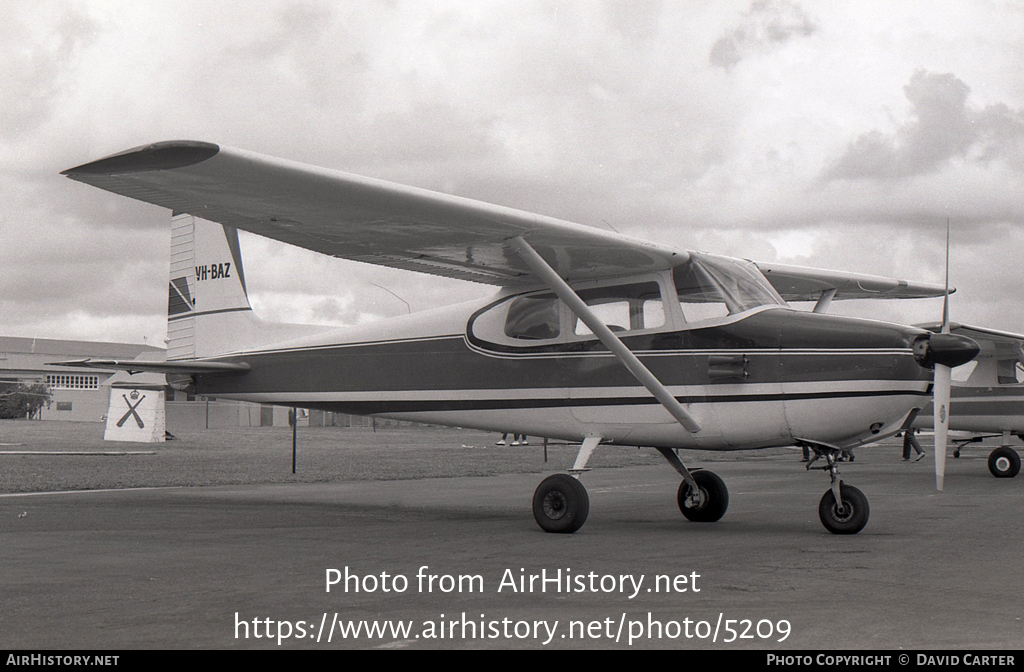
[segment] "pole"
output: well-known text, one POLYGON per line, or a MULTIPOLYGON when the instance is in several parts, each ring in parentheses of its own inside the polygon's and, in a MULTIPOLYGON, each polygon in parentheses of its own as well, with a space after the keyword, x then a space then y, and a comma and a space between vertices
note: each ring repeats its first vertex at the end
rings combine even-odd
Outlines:
POLYGON ((292 473, 296 474, 297 434, 297 411, 296 407, 293 407, 291 415, 292 427, 292 440, 292 473))

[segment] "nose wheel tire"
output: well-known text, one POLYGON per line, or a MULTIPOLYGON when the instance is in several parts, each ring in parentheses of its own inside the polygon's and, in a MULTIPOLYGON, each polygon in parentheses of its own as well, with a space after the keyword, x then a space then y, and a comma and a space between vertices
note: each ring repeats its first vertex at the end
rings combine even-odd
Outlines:
POLYGON ((691 472, 699 489, 700 493, 693 493, 691 488, 685 480, 680 484, 677 494, 677 500, 680 510, 687 519, 694 522, 715 522, 723 517, 728 507, 729 499, 728 491, 724 482, 721 478, 712 472, 701 470, 691 472))
POLYGON ((533 499, 533 511, 535 519, 540 527, 547 532, 558 533, 572 533, 580 529, 586 521, 589 511, 589 496, 583 484, 577 479, 565 474, 555 474, 543 480, 535 491, 533 499))
POLYGON ((1017 475, 1020 471, 1021 461, 1019 455, 1014 449, 1007 446, 1001 446, 992 451, 988 459, 988 467, 993 476, 1000 478, 1011 478, 1017 475))
POLYGON ((840 483, 840 490, 842 502, 841 506, 837 504, 832 489, 826 491, 819 504, 819 516, 824 527, 834 534, 855 534, 862 530, 868 522, 869 514, 869 507, 867 499, 863 493, 855 487, 840 483))

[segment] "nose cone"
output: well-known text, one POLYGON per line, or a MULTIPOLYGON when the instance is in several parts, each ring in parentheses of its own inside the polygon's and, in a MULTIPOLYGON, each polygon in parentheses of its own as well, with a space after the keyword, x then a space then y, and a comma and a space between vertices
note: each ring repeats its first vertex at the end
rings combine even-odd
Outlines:
POLYGON ((920 365, 929 368, 937 364, 953 367, 965 364, 973 360, 980 353, 980 346, 972 339, 954 334, 931 334, 920 338, 913 344, 915 357, 920 365))

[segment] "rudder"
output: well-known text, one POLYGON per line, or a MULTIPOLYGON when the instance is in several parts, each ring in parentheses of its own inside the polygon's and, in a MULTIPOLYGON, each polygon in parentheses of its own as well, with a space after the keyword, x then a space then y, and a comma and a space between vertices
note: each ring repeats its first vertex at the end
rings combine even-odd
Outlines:
POLYGON ((260 331, 260 322, 253 313, 248 299, 237 233, 236 229, 184 214, 172 217, 171 251, 168 314, 167 360, 186 360, 207 357, 236 351, 247 346, 260 331))

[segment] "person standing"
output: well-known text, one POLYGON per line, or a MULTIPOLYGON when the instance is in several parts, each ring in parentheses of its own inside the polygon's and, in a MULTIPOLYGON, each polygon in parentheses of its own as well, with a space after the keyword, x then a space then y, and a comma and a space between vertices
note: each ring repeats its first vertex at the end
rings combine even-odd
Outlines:
POLYGON ((917 451, 913 461, 919 461, 927 454, 921 447, 915 436, 916 429, 909 429, 904 432, 903 451, 903 461, 909 461, 911 450, 917 451))
MULTIPOLYGON (((514 446, 525 445, 529 445, 525 434, 520 434, 513 431, 513 440, 510 445, 514 446)), ((504 432, 499 440, 494 445, 501 446, 506 445, 506 440, 508 432, 504 432)))

